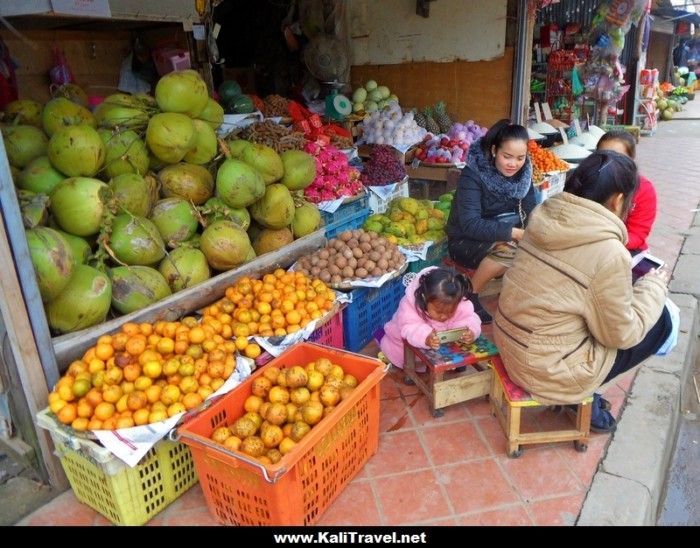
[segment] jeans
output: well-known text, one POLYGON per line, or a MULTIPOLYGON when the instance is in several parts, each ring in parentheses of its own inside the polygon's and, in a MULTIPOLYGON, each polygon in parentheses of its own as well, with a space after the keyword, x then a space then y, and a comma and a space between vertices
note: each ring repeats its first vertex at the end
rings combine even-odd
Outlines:
POLYGON ((613 366, 603 384, 631 369, 652 355, 656 353, 672 332, 672 323, 668 309, 664 307, 660 317, 640 343, 628 349, 618 350, 613 366))

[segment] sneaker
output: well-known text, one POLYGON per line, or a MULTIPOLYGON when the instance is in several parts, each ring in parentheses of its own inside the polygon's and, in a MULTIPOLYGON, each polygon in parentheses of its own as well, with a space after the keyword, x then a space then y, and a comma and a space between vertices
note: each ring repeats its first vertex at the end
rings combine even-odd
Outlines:
POLYGON ((597 406, 595 398, 592 407, 590 430, 597 433, 610 433, 616 430, 616 421, 609 411, 602 409, 598 404, 597 406))
POLYGON ((474 307, 475 313, 480 317, 482 324, 489 324, 493 322, 493 318, 485 309, 481 303, 479 299, 478 294, 472 293, 469 298, 472 303, 474 307))
POLYGON ((600 394, 594 393, 593 398, 595 399, 594 400, 593 404, 597 404, 602 410, 609 411, 611 410, 611 405, 609 401, 603 398, 600 394))

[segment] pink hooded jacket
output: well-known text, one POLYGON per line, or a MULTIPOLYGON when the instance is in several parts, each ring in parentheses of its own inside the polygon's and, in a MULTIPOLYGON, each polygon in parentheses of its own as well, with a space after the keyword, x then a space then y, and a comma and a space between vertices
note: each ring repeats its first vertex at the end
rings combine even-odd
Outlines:
POLYGON ((474 311, 473 305, 469 300, 464 300, 459 304, 453 317, 444 322, 437 322, 423 316, 415 304, 415 293, 421 276, 438 267, 428 267, 417 274, 407 287, 405 295, 401 300, 398 309, 390 321, 384 326, 385 334, 380 343, 381 350, 392 364, 397 367, 403 368, 404 360, 403 340, 415 347, 427 349, 426 340, 432 331, 442 331, 459 328, 469 328, 474 334, 475 338, 481 334, 481 320, 474 311))

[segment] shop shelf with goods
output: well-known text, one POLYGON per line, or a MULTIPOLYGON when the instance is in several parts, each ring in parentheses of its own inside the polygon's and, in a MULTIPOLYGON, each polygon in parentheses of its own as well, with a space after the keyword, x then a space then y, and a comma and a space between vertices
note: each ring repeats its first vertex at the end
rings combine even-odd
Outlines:
POLYGON ((575 103, 575 97, 573 92, 572 73, 575 66, 586 60, 588 53, 587 48, 578 48, 574 50, 556 50, 549 55, 547 69, 546 94, 546 101, 550 104, 555 118, 567 123, 571 122, 575 103))
POLYGON ((387 367, 379 360, 309 343, 301 343, 291 348, 259 370, 246 381, 178 429, 179 439, 191 448, 196 469, 209 511, 222 524, 292 526, 313 525, 377 450, 379 433, 380 384, 387 367), (271 368, 288 369, 317 362, 322 359, 329 360, 357 380, 357 386, 297 442, 276 464, 264 463, 239 451, 230 450, 210 438, 218 427, 230 425, 245 414, 245 403, 253 391, 253 384, 271 368))
POLYGON ((658 69, 642 69, 637 76, 637 83, 635 87, 637 94, 635 98, 634 111, 634 125, 640 126, 642 135, 650 135, 654 134, 658 126, 659 116, 659 112, 656 105, 656 92, 658 84, 658 69))
MULTIPOLYGON (((85 103, 95 105, 104 97, 117 91, 123 62, 132 49, 136 33, 146 46, 152 47, 166 35, 183 48, 189 48, 187 32, 199 19, 193 2, 182 0, 169 2, 168 9, 162 9, 164 2, 154 2, 136 9, 130 0, 114 0, 109 2, 111 16, 99 18, 53 13, 51 1, 37 0, 30 2, 0 2, 0 15, 7 24, 0 32, 1 37, 18 68, 16 72, 19 98, 44 102, 52 97, 47 76, 54 65, 52 48, 58 44, 68 60, 73 77, 85 93, 85 103)), ((54 487, 65 488, 65 478, 59 462, 54 456, 49 434, 34 425, 34 416, 46 405, 47 391, 58 379, 60 369, 67 364, 57 360, 51 338, 31 261, 17 195, 11 184, 2 184, 0 188, 0 213, 4 221, 0 229, 0 257, 6 268, 0 288, 2 319, 7 328, 9 344, 5 359, 11 377, 22 380, 12 387, 10 407, 13 432, 34 449, 40 475, 54 487)), ((6 183, 13 180, 4 144, 0 144, 0 179, 6 183)))

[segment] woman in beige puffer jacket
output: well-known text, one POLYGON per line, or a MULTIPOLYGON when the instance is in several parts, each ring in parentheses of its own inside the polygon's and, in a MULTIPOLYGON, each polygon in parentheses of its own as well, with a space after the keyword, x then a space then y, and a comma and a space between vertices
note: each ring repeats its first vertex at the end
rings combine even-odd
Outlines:
MULTIPOLYGON (((665 307, 667 273, 653 271, 632 284, 630 256, 625 247, 627 233, 623 222, 638 184, 637 170, 633 161, 623 155, 610 151, 599 151, 590 156, 568 177, 564 192, 547 200, 533 212, 511 269, 505 274, 494 326, 494 335, 509 376, 542 403, 576 403, 593 394, 601 384, 630 369, 657 351, 671 333, 671 319, 665 307)), ((616 423, 606 408, 606 402, 596 394, 593 410, 592 430, 613 431, 616 423)))

